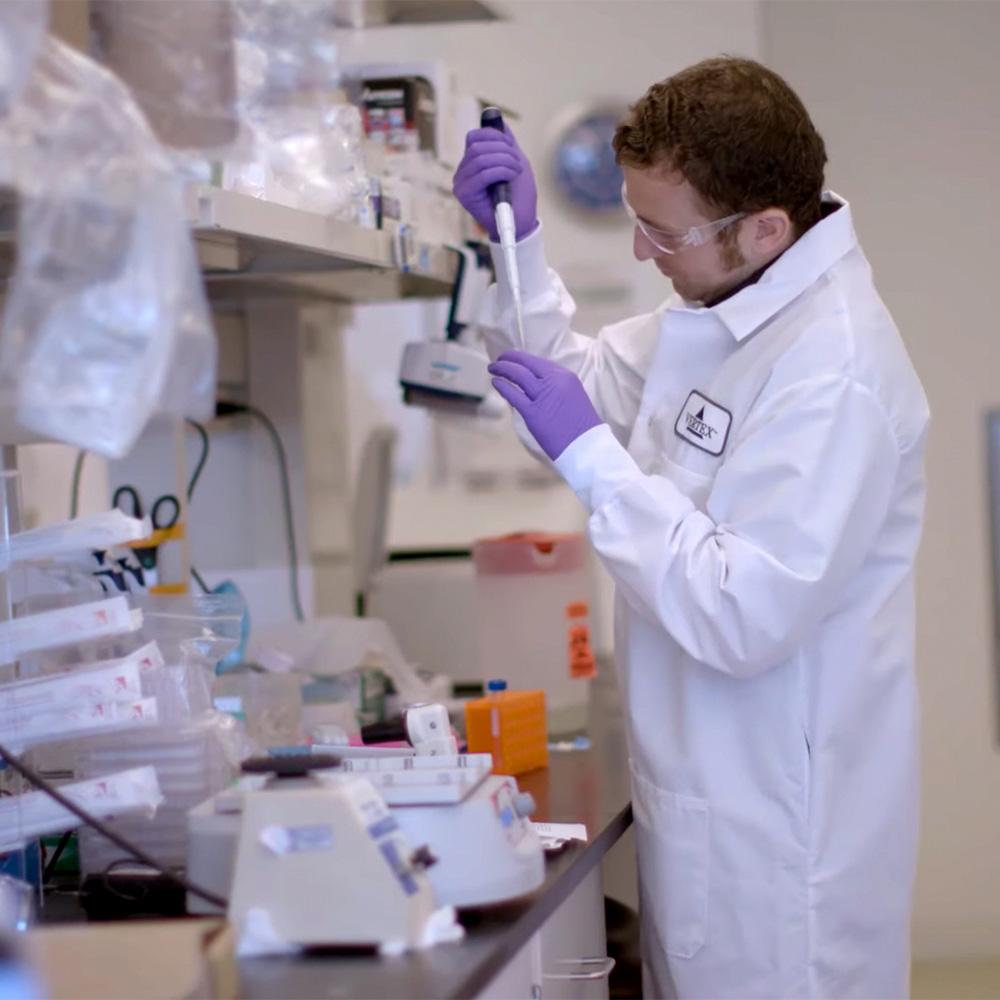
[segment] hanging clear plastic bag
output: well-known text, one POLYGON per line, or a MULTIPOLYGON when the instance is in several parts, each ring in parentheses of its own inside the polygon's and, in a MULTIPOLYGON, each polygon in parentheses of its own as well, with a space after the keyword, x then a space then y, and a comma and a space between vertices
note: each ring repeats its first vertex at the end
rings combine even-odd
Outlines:
POLYGON ((26 89, 6 121, 19 203, 17 262, 4 312, 0 370, 7 391, 15 395, 19 423, 34 432, 112 457, 127 453, 154 412, 206 417, 213 399, 216 344, 188 226, 180 181, 128 91, 112 74, 50 36, 43 43, 26 89))
POLYGON ((235 67, 233 9, 228 0, 201 0, 197 3, 179 3, 175 0, 91 0, 93 35, 98 58, 128 86, 159 140, 169 149, 195 152, 203 158, 231 149, 239 135, 235 67))
POLYGON ((238 48, 255 50, 257 70, 252 79, 252 89, 245 89, 247 79, 241 78, 240 97, 244 104, 283 104, 299 93, 336 87, 339 81, 339 64, 331 6, 328 0, 296 0, 295 4, 283 0, 233 0, 238 48))
POLYGON ((361 150, 362 127, 358 108, 347 104, 331 104, 321 95, 306 98, 303 94, 295 104, 284 107, 261 107, 254 110, 249 123, 254 139, 254 163, 227 165, 225 176, 228 185, 234 190, 293 207, 350 220, 355 219, 369 194, 369 180, 364 168, 361 150))
POLYGON ((224 184, 234 190, 294 207, 353 220, 368 197, 369 183, 362 156, 362 129, 359 111, 338 95, 339 65, 331 7, 327 0, 298 0, 293 5, 279 0, 236 0, 234 6, 236 30, 236 58, 240 113, 252 142, 252 155, 231 158, 224 171, 224 184))
POLYGON ((48 0, 20 0, 20 2, 7 2, 0 4, 0 114, 5 114, 20 95, 29 77, 38 48, 47 30, 49 11, 48 0))

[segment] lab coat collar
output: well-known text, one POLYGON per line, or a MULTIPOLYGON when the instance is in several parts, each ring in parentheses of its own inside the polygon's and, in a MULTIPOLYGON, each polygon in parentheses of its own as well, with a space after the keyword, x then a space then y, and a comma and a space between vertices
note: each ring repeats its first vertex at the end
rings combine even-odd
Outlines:
POLYGON ((815 225, 790 247, 767 269, 757 282, 744 288, 735 295, 710 308, 702 307, 691 310, 716 315, 737 341, 743 341, 803 292, 857 245, 849 203, 831 191, 824 193, 823 202, 841 206, 815 225))

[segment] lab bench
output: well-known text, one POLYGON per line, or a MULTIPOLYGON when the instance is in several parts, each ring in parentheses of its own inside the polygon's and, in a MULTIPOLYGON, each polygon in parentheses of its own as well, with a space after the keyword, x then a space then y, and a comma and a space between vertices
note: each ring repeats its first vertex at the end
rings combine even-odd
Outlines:
POLYGON ((605 936, 601 862, 632 822, 625 741, 617 699, 610 684, 596 683, 590 711, 590 750, 552 751, 548 768, 519 777, 519 786, 533 795, 538 807, 533 819, 541 822, 582 823, 587 827, 588 842, 568 845, 561 853, 548 857, 544 884, 523 901, 461 914, 467 932, 463 941, 397 957, 322 955, 302 957, 246 959, 240 962, 241 996, 253 1000, 341 998, 455 998, 478 997, 607 998, 610 967, 605 936))

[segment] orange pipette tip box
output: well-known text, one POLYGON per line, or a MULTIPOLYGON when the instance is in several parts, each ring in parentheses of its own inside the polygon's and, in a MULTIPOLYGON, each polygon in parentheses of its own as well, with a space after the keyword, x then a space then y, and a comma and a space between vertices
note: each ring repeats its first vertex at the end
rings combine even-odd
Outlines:
POLYGON ((548 766, 548 756, 545 699, 544 691, 506 690, 468 702, 465 709, 467 742, 469 753, 490 753, 493 757, 493 771, 498 774, 517 775, 548 766))

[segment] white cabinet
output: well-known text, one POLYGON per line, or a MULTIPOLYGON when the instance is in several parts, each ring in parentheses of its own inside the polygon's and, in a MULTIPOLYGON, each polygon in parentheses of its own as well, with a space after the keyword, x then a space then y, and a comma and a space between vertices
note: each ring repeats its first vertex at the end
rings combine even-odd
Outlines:
POLYGON ((536 933, 531 939, 501 970, 494 978, 478 995, 482 1000, 537 1000, 541 995, 541 978, 540 935, 536 933))
POLYGON ((608 979, 614 963, 607 956, 607 944, 604 914, 604 899, 601 866, 597 864, 566 900, 545 923, 541 931, 542 984, 541 995, 546 1000, 607 1000, 609 993, 608 979))
POLYGON ((607 1000, 609 993, 608 979, 614 963, 607 955, 603 889, 600 865, 596 865, 530 940, 479 995, 492 1000, 540 1000, 607 1000))

